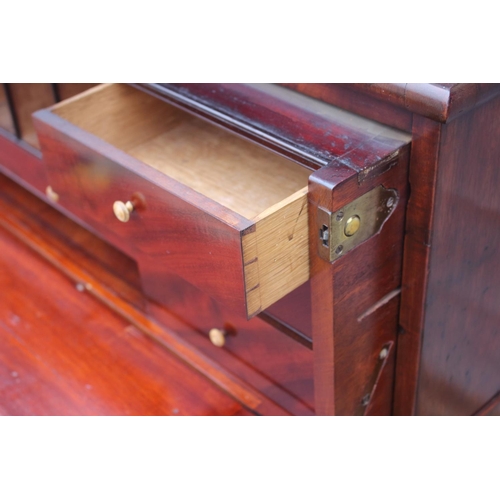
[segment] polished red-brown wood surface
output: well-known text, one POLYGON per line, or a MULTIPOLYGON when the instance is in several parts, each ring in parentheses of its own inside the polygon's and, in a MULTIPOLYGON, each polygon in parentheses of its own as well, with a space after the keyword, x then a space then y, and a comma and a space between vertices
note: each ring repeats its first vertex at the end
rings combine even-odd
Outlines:
POLYGON ((71 281, 0 227, 0 242, 2 250, 0 258, 0 415, 217 415, 248 414, 247 410, 128 323, 105 307, 88 294, 78 291, 71 281))
POLYGON ((500 97, 443 126, 436 185, 436 197, 431 238, 430 256, 416 412, 429 415, 469 415, 474 413, 500 390, 500 228, 500 140, 500 97))
POLYGON ((397 190, 399 200, 395 209, 378 233, 331 264, 317 254, 317 235, 312 232, 310 240, 312 304, 322 303, 322 308, 312 317, 315 361, 315 376, 316 410, 318 414, 338 415, 387 414, 392 413, 392 388, 394 376, 395 345, 397 341, 405 211, 408 192, 407 177, 409 158, 409 146, 400 149, 396 165, 377 176, 359 182, 359 178, 350 168, 322 169, 311 176, 309 190, 309 201, 310 227, 318 227, 316 222, 318 207, 323 207, 334 214, 346 204, 379 185, 397 190), (392 346, 382 367, 379 362, 382 349, 392 346), (374 384, 380 372, 379 381, 374 391, 374 384))
POLYGON ((64 100, 74 96, 97 85, 96 83, 55 83, 55 88, 58 100, 64 100))
POLYGON ((19 137, 33 147, 38 148, 39 146, 38 140, 31 116, 36 111, 50 106, 56 102, 56 98, 52 84, 48 83, 10 83, 6 84, 13 106, 13 115, 19 137))
POLYGON ((473 416, 500 416, 500 392, 499 392, 494 396, 478 410, 476 412, 473 416))
POLYGON ((350 87, 372 96, 385 102, 390 102, 411 111, 416 114, 427 117, 439 122, 448 122, 472 109, 477 106, 482 104, 493 98, 500 93, 500 84, 496 83, 418 83, 366 84, 346 84, 350 87))
POLYGON ((414 114, 444 123, 493 98, 500 93, 500 84, 493 83, 390 83, 360 83, 356 84, 286 84, 286 86, 341 106, 355 106, 360 114, 366 116, 364 112, 377 113, 373 108, 378 108, 379 117, 372 116, 385 124, 387 119, 394 120, 399 114, 393 109, 399 107, 398 111, 404 110, 414 114), (364 96, 371 110, 365 111, 355 103, 350 101, 362 101, 364 96))
POLYGON ((303 345, 258 317, 249 320, 220 305, 210 297, 175 275, 171 275, 164 283, 164 295, 166 299, 161 307, 153 303, 148 304, 148 311, 164 324, 174 326, 172 315, 177 319, 175 326, 176 331, 191 344, 231 372, 254 387, 293 414, 302 415, 314 414, 313 354, 311 349, 303 345), (228 333, 224 347, 215 347, 209 340, 208 333, 213 328, 225 329, 228 333))
MULTIPOLYGON (((165 302, 163 274, 174 272, 190 283, 205 291, 218 301, 243 314, 246 310, 246 291, 240 240, 244 232, 254 230, 252 222, 125 153, 49 111, 35 113, 35 120, 52 188, 59 194, 59 204, 113 244, 138 260, 145 292, 160 302, 165 302), (136 207, 130 223, 124 224, 116 220, 111 209, 114 201, 134 199, 136 207), (221 280, 222 275, 231 278, 221 280)), ((377 173, 377 164, 404 142, 404 134, 276 86, 255 87, 241 84, 232 85, 189 87, 191 102, 205 102, 211 96, 210 106, 217 107, 218 116, 230 117, 232 126, 250 127, 269 138, 266 146, 284 154, 280 148, 284 143, 298 147, 302 159, 307 158, 317 166, 325 165, 337 158, 336 162, 358 172, 377 173), (244 106, 228 108, 228 95, 237 95, 244 106)), ((151 99, 140 92, 121 86, 120 91, 126 106, 130 93, 151 99)), ((184 105, 185 88, 176 88, 176 105, 184 105)), ((288 151, 289 157, 295 159, 295 151, 288 151)), ((174 99, 172 88, 168 98, 174 99)), ((147 123, 148 115, 140 117, 147 123)), ((253 316, 255 308, 247 314, 253 316)))
POLYGON ((40 193, 44 193, 48 184, 45 167, 42 161, 40 152, 26 143, 17 139, 12 135, 0 129, 0 172, 8 175, 29 189, 34 190, 40 193))
POLYGON ((442 125, 425 117, 414 116, 409 178, 411 189, 411 195, 408 201, 406 221, 400 319, 401 332, 398 342, 396 376, 394 402, 394 414, 399 415, 412 415, 415 411, 415 406, 424 318, 431 239, 432 222, 435 199, 435 187, 442 125))
MULTIPOLYGON (((291 336, 296 335, 307 347, 313 339, 316 367, 317 413, 386 413, 391 407, 394 361, 396 355, 394 410, 395 414, 498 414, 498 371, 495 357, 498 319, 498 263, 491 248, 497 246, 498 210, 494 190, 499 151, 492 147, 498 137, 498 103, 493 99, 500 86, 476 84, 427 84, 423 85, 375 84, 340 85, 322 84, 286 84, 290 88, 381 123, 413 133, 410 164, 411 199, 408 204, 401 299, 396 284, 400 242, 392 242, 386 253, 394 252, 394 275, 382 261, 378 235, 331 266, 312 262, 314 272, 320 271, 310 293, 306 284, 275 305, 261 317, 291 336), (386 363, 377 358, 381 342, 391 350, 386 363), (357 295, 367 299, 365 312, 355 310, 357 295), (395 337, 397 312, 400 303, 400 334, 395 337), (367 406, 360 407, 360 394, 365 403, 368 392, 373 397, 367 406), (376 263, 370 272, 367 262, 376 263)), ((258 93, 258 87, 220 84, 212 85, 208 94, 198 85, 181 84, 160 89, 149 86, 148 91, 267 147, 314 169, 329 164, 336 169, 330 182, 341 183, 344 170, 351 176, 365 169, 366 151, 360 146, 366 138, 355 136, 361 130, 350 130, 355 144, 350 150, 348 134, 331 146, 336 152, 331 159, 315 146, 328 140, 329 125, 299 108, 290 103, 276 102, 258 93), (344 156, 340 149, 347 147, 350 153, 344 156)), ((245 358, 236 363, 238 374, 251 384, 236 398, 252 402, 255 412, 265 404, 269 414, 281 411, 252 392, 252 387, 264 388, 264 381, 279 388, 273 396, 284 407, 294 400, 311 407, 284 363, 271 377, 264 369, 259 375, 255 369, 259 354, 258 348, 251 364, 244 370, 245 358)), ((0 169, 27 187, 37 169, 25 169, 15 145, 0 158, 0 169)), ((208 312, 202 325, 188 329, 202 349, 214 349, 205 338, 208 323, 222 323, 225 314, 208 312)), ((177 301, 183 317, 154 305, 147 308, 158 318, 170 316, 179 332, 186 328, 186 310, 195 306, 177 301)), ((227 370, 239 356, 232 348, 244 335, 229 336, 231 349, 215 351, 227 370)), ((360 178, 345 193, 362 192, 371 180, 385 172, 375 170, 371 179, 360 178)), ((338 184, 333 197, 321 193, 326 206, 336 207, 344 191, 338 184)), ((132 285, 127 301, 138 301, 133 310, 145 309, 140 295, 132 285)), ((198 356, 193 363, 210 378, 216 372, 198 356)), ((216 382, 227 391, 235 379, 216 382)), ((149 271, 153 277, 156 269, 152 263, 149 271)), ((8 131, 2 136, 12 144, 8 131)), ((212 311, 207 301, 202 309, 212 311)), ((38 190, 46 189, 40 179, 38 190)), ((189 357, 190 348, 182 352, 189 357)), ((324 189, 320 175, 318 184, 324 189)))
POLYGON ((374 122, 369 122, 335 107, 326 105, 321 101, 276 85, 266 84, 141 84, 139 87, 173 104, 231 130, 283 155, 313 169, 328 165, 332 161, 340 158, 342 162, 357 170, 365 169, 374 160, 364 153, 370 151, 380 159, 384 157, 395 148, 400 138, 397 133, 392 142, 387 130, 374 122))
POLYGON ((310 347, 312 346, 312 305, 311 298, 310 281, 307 282, 288 294, 259 315, 263 320, 275 325, 279 324, 278 328, 286 327, 288 334, 310 347))
POLYGON ((0 128, 5 130, 15 135, 16 133, 8 94, 7 95, 8 90, 6 84, 0 84, 0 128))
POLYGON ((110 145, 49 112, 36 114, 36 123, 51 185, 59 195, 58 203, 98 234, 123 251, 137 259, 146 293, 162 302, 161 273, 173 270, 186 280, 207 291, 215 298, 244 314, 246 309, 240 232, 251 223, 184 185, 145 165, 110 145), (117 220, 112 209, 114 201, 134 199, 138 195, 138 203, 130 222, 125 224, 117 220), (231 275, 234 279, 221 281, 220 276, 231 275))
POLYGON ((267 415, 312 414, 312 368, 311 351, 258 319, 250 322, 223 309, 211 299, 174 275, 170 283, 171 307, 167 309, 147 300, 140 290, 140 279, 136 262, 70 220, 48 205, 37 199, 6 178, 0 176, 0 224, 17 236, 75 283, 79 283, 89 293, 143 333, 157 342, 247 407, 258 413, 267 415), (228 344, 234 348, 215 348, 208 340, 207 331, 214 325, 232 329, 228 344), (152 320, 152 315, 159 320, 152 320))
MULTIPOLYGON (((391 348, 382 367, 379 362, 380 352, 388 345, 393 346, 397 339, 398 312, 403 229, 407 192, 407 173, 409 153, 409 136, 392 150, 375 161, 370 152, 370 142, 356 151, 361 162, 364 155, 371 160, 373 166, 362 170, 355 169, 342 158, 311 175, 309 186, 309 214, 312 305, 322 304, 312 314, 313 347, 315 359, 315 378, 316 410, 318 414, 335 415, 390 414, 392 406, 392 390, 395 350, 391 348), (317 212, 322 209, 334 213, 373 188, 380 185, 397 190, 400 201, 380 232, 331 264, 318 255, 317 212), (378 387, 375 391, 375 379, 378 387)), ((394 146, 390 139, 387 144, 394 146)))
POLYGON ((366 93, 362 93, 346 86, 337 85, 325 83, 321 84, 313 83, 286 83, 281 85, 285 87, 330 104, 367 118, 392 127, 410 132, 412 127, 412 113, 408 110, 397 106, 390 102, 385 102, 374 97, 366 93))

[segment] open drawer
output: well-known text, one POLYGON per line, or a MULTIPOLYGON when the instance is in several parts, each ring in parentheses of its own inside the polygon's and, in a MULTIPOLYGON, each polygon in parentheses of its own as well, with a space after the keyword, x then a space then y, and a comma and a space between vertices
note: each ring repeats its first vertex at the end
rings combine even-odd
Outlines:
POLYGON ((106 83, 33 115, 51 187, 50 197, 96 232, 138 261, 145 291, 161 302, 163 273, 175 273, 221 302, 251 318, 309 279, 309 266, 307 197, 308 169, 145 93, 126 85, 106 83))

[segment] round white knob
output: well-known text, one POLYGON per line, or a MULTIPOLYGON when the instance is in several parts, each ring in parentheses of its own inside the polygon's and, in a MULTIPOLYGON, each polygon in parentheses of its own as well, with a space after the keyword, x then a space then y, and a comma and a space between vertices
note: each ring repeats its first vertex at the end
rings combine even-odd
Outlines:
POLYGON ((121 201, 115 201, 113 205, 113 210, 114 214, 119 221, 124 222, 128 222, 130 218, 130 215, 134 209, 133 204, 128 200, 125 204, 121 201))
POLYGON ((223 347, 225 343, 225 338, 227 334, 226 330, 216 328, 212 328, 209 332, 209 338, 213 345, 217 346, 218 347, 223 347))

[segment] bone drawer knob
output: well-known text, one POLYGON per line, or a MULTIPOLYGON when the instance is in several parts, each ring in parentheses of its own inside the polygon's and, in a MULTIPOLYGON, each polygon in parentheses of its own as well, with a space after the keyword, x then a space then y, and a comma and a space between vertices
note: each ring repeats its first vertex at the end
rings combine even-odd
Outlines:
POLYGON ((130 215, 134 209, 132 202, 128 201, 125 204, 121 201, 115 201, 113 205, 113 210, 114 214, 119 221, 124 222, 128 222, 130 218, 130 215))
POLYGON ((225 338, 227 334, 226 330, 216 328, 212 328, 209 332, 209 338, 213 345, 217 346, 218 347, 223 347, 225 343, 225 338))

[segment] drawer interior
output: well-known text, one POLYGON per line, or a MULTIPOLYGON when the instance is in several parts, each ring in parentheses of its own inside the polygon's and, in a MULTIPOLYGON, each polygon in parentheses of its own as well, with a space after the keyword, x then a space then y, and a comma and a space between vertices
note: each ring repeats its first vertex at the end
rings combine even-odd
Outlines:
POLYGON ((117 84, 108 84, 96 88, 53 107, 52 111, 64 119, 102 139, 137 159, 250 220, 256 220, 275 206, 279 208, 285 200, 307 187, 310 170, 282 157, 130 86, 117 84))
MULTIPOLYGON (((224 234, 234 242, 235 266, 238 270, 233 303, 244 304, 247 317, 253 317, 307 281, 309 277, 307 188, 310 170, 296 163, 131 86, 118 84, 104 84, 55 105, 49 111, 93 137, 97 137, 139 161, 145 175, 148 166, 176 181, 169 184, 169 192, 165 193, 166 201, 170 195, 181 198, 184 194, 179 183, 200 194, 195 201, 188 197, 187 201, 209 217, 216 217, 224 234), (217 203, 203 203, 199 198, 209 199, 217 203), (241 261, 243 276, 240 280, 239 267, 241 261)), ((192 275, 190 264, 186 266, 184 277, 207 291, 215 298, 227 299, 226 285, 216 279, 211 279, 201 285, 199 273, 192 275)), ((201 266, 220 264, 218 254, 202 251, 194 244, 187 248, 193 258, 189 261, 201 266)), ((85 182, 97 182, 92 167, 100 168, 98 160, 95 165, 85 165, 86 172, 73 185, 85 186, 85 182)), ((200 238, 212 245, 213 239, 201 225, 200 238)), ((108 147, 104 153, 121 167, 123 158, 120 154, 115 161, 108 147)), ((128 228, 115 224, 113 231, 127 232, 128 228)), ((96 191, 83 188, 89 197, 97 196, 96 191)), ((101 146, 94 141, 98 159, 101 146)), ((154 213, 149 205, 149 214, 161 214, 161 209, 154 213)), ((184 271, 183 266, 175 266, 180 274, 184 271)), ((150 226, 143 225, 147 237, 150 226)), ((131 226, 130 231, 137 237, 136 229, 131 226)), ((94 225, 94 214, 88 216, 94 225)), ((44 157, 51 149, 45 147, 44 157)), ((157 220, 163 221, 162 214, 157 220)))

